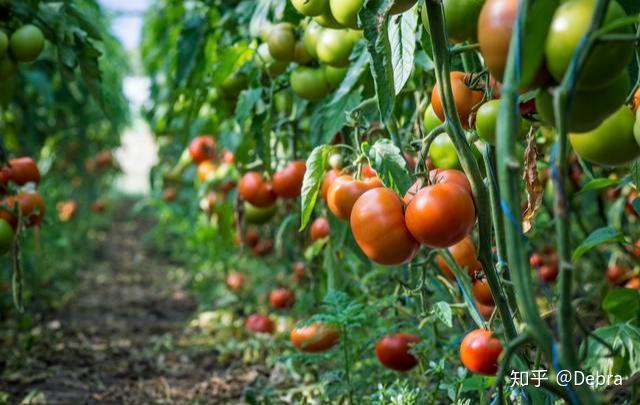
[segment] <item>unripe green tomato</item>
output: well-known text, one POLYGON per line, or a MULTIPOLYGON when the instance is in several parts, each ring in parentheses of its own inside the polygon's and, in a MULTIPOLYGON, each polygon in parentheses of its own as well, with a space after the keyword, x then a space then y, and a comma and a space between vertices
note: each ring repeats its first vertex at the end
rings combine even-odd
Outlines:
MULTIPOLYGON (((596 128, 608 117, 618 110, 624 103, 631 88, 631 83, 628 72, 624 71, 609 84, 604 87, 595 89, 576 90, 572 103, 571 113, 569 115, 567 124, 569 132, 586 132, 596 128)), ((555 126, 555 116, 553 104, 553 97, 548 89, 540 89, 536 98, 536 107, 537 111, 546 123, 551 126, 555 126)))
POLYGON ((328 12, 312 18, 316 23, 325 28, 329 28, 336 29, 345 28, 337 21, 336 21, 331 12, 328 12))
POLYGON ((0 58, 3 58, 6 53, 7 50, 9 45, 9 39, 7 35, 4 31, 0 30, 0 58))
POLYGON ((343 156, 337 153, 333 153, 335 154, 330 155, 328 160, 329 166, 333 169, 337 169, 339 170, 343 168, 343 156))
POLYGON ((234 99, 238 97, 241 91, 247 88, 248 82, 247 76, 240 73, 236 73, 231 75, 220 85, 220 89, 222 94, 225 98, 234 99))
POLYGON ((301 98, 311 101, 318 101, 326 96, 330 91, 330 86, 325 76, 324 68, 316 68, 301 66, 291 72, 290 81, 293 92, 301 98))
MULTIPOLYGON (((493 145, 496 143, 496 136, 497 122, 500 106, 500 100, 489 100, 480 106, 476 115, 476 131, 478 135, 483 141, 493 145)), ((518 116, 519 126, 520 129, 518 135, 521 136, 526 135, 530 126, 528 125, 527 121, 518 116)))
POLYGON ((281 91, 275 94, 274 98, 276 109, 279 113, 283 113, 288 114, 290 113, 293 107, 293 98, 291 94, 287 91, 281 91))
MULTIPOLYGON (((478 24, 479 16, 485 0, 443 0, 443 5, 446 25, 449 41, 453 43, 461 43, 467 41, 475 41, 477 36, 478 24)), ((425 28, 429 33, 429 25, 427 11, 427 7, 422 7, 422 21, 425 28)))
POLYGON ((436 137, 430 146, 429 152, 428 154, 432 162, 436 168, 447 169, 456 169, 460 168, 460 162, 454 145, 446 132, 436 137))
POLYGON ((604 120, 602 124, 592 131, 581 133, 573 133, 569 134, 569 140, 575 151, 580 157, 593 163, 605 166, 620 166, 631 162, 640 156, 640 148, 634 136, 635 115, 629 107, 625 105, 610 117, 604 120))
POLYGON ((330 0, 330 5, 331 13, 335 19, 337 21, 344 26, 355 29, 358 28, 357 16, 364 3, 364 0, 330 0))
POLYGON ((10 47, 12 55, 17 61, 24 62, 31 62, 38 58, 44 48, 45 40, 43 33, 39 28, 31 24, 27 24, 14 31, 10 39, 10 47))
POLYGON ((634 135, 636 140, 639 145, 640 143, 640 107, 636 112, 636 118, 634 126, 634 135))
MULTIPOLYGON (((545 52, 548 70, 556 81, 561 82, 568 69, 574 54, 590 26, 597 0, 569 0, 563 2, 556 10, 546 39, 545 52)), ((601 87, 611 82, 629 65, 633 56, 634 46, 633 42, 618 41, 616 42, 599 42, 594 45, 581 71, 577 84, 577 88, 594 88, 601 87)), ((609 26, 615 21, 627 17, 624 9, 615 1, 610 1, 602 26, 609 26)), ((608 34, 620 34, 631 33, 631 26, 626 25, 612 30, 608 34)))
POLYGON ((277 206, 275 203, 271 206, 263 208, 256 207, 252 205, 247 202, 244 202, 244 215, 246 223, 255 224, 263 224, 267 222, 274 217, 277 210, 277 206))
POLYGON ((293 61, 295 54, 295 50, 296 40, 293 27, 290 23, 281 23, 273 26, 269 33, 268 41, 267 42, 270 54, 275 60, 287 63, 293 61))
POLYGON ((258 47, 256 55, 256 65, 267 72, 272 76, 277 76, 281 74, 285 71, 287 67, 287 63, 283 62, 276 61, 271 55, 269 51, 268 46, 265 42, 258 47))
POLYGON ((352 36, 348 30, 342 29, 338 30, 334 29, 325 29, 319 36, 316 50, 320 61, 328 65, 336 67, 345 67, 349 65, 349 57, 352 51, 354 43, 352 36))
POLYGON ((417 2, 417 0, 395 0, 394 4, 393 5, 390 10, 390 14, 400 14, 412 8, 417 2))
POLYGON ((6 221, 0 218, 0 256, 1 256, 9 252, 12 246, 14 238, 14 233, 13 229, 10 224, 6 221))
POLYGON ((303 42, 301 41, 297 41, 295 46, 294 61, 299 64, 305 64, 309 63, 312 59, 312 57, 306 50, 303 42))
POLYGON ((268 40, 270 31, 273 27, 272 23, 268 21, 265 21, 261 27, 260 30, 260 38, 265 44, 268 40))
POLYGON ((431 104, 427 108, 424 113, 423 120, 424 129, 426 134, 427 134, 443 123, 435 113, 431 104))
POLYGON ((308 54, 317 59, 317 53, 316 49, 319 36, 323 29, 324 28, 314 21, 311 21, 307 26, 304 33, 303 38, 303 43, 306 50, 308 54))
POLYGON ((325 75, 327 80, 332 87, 337 87, 341 84, 345 77, 348 71, 348 67, 342 68, 338 68, 326 65, 324 68, 325 70, 325 75))
POLYGON ((310 17, 317 16, 324 13, 328 11, 328 0, 291 0, 292 5, 302 14, 310 17))

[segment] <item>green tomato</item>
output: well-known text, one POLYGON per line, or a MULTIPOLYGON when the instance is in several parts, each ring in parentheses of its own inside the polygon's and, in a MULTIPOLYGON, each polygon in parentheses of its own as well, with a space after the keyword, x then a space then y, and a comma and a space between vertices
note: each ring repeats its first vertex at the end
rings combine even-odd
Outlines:
POLYGON ((7 50, 9 45, 9 39, 7 35, 4 31, 0 30, 0 58, 3 58, 6 53, 7 50))
POLYGON ((569 140, 575 151, 578 155, 584 159, 597 164, 605 166, 620 166, 633 161, 640 155, 640 147, 637 142, 633 131, 635 120, 635 116, 631 109, 627 106, 623 106, 614 114, 602 122, 602 124, 592 131, 581 133, 573 133, 569 134, 569 140))
POLYGON ((636 140, 639 145, 640 143, 640 107, 636 112, 636 118, 634 126, 634 135, 636 140))
POLYGON ((347 73, 348 69, 347 67, 343 68, 338 68, 326 65, 325 68, 325 75, 327 80, 332 87, 337 87, 341 84, 345 77, 347 73))
MULTIPOLYGON (((500 100, 489 100, 480 106, 476 115, 476 131, 481 140, 495 146, 496 140, 497 118, 498 118, 500 106, 500 100)), ((523 137, 527 133, 530 127, 527 121, 518 116, 519 126, 520 129, 518 135, 523 137)))
POLYGON ((328 12, 328 0, 290 0, 295 9, 299 11, 303 15, 311 17, 319 15, 328 12))
POLYGON ((311 21, 307 26, 304 33, 303 38, 303 43, 306 50, 308 54, 317 59, 317 53, 316 49, 319 36, 324 28, 314 21, 311 21))
POLYGON ((275 103, 276 109, 279 113, 290 114, 292 110, 293 106, 293 98, 289 91, 281 91, 276 93, 274 97, 274 101, 275 103))
POLYGON ((460 168, 460 162, 455 147, 448 134, 444 133, 435 138, 430 147, 429 152, 429 156, 435 167, 443 169, 456 169, 460 168))
POLYGON ((334 17, 331 12, 328 12, 312 18, 316 23, 325 28, 329 28, 336 29, 344 28, 344 26, 339 23, 334 17))
POLYGON ((326 96, 330 91, 330 86, 325 76, 324 68, 316 68, 301 66, 291 72, 290 81, 293 92, 301 98, 311 101, 318 101, 326 96))
POLYGON ((258 47, 256 55, 256 65, 267 72, 272 76, 277 76, 285 72, 287 67, 287 62, 282 62, 276 61, 271 55, 269 51, 268 46, 265 42, 258 47))
POLYGON ((239 73, 230 75, 220 86, 220 89, 224 97, 230 99, 234 99, 238 97, 241 91, 247 88, 248 83, 248 79, 246 75, 239 73))
MULTIPOLYGON (((587 31, 590 25, 597 0, 569 0, 562 3, 556 10, 547 36, 545 48, 547 67, 554 78, 559 82, 563 79, 575 52, 587 31)), ((616 78, 629 64, 633 56, 634 46, 632 42, 605 42, 597 43, 591 51, 581 72, 577 84, 578 88, 595 88, 605 86, 616 78)), ((602 26, 609 26, 615 21, 627 17, 624 10, 615 0, 610 3, 602 26)), ((609 33, 631 33, 631 27, 627 25, 610 31, 609 33)))
POLYGON ((344 26, 355 29, 358 28, 358 24, 357 19, 358 13, 364 4, 364 0, 330 0, 330 5, 331 13, 335 19, 337 21, 344 26))
POLYGON ((348 30, 342 29, 338 30, 334 29, 325 29, 319 36, 316 49, 317 51, 318 59, 325 64, 335 67, 345 67, 349 65, 349 57, 352 51, 354 43, 352 35, 348 30))
POLYGON ((294 57, 294 61, 299 64, 306 64, 312 61, 312 57, 307 51, 302 41, 297 41, 295 47, 294 57))
MULTIPOLYGON (((443 0, 443 5, 448 35, 450 42, 459 43, 467 41, 475 41, 477 36, 478 24, 479 16, 485 0, 443 0)), ((429 31, 429 25, 427 13, 427 7, 422 7, 422 22, 428 33, 429 31)))
POLYGON ((252 224, 263 224, 267 222, 273 218, 277 210, 277 206, 275 203, 271 206, 263 208, 256 207, 252 205, 247 202, 244 202, 244 217, 246 222, 252 224))
POLYGON ((13 243, 14 237, 14 232, 11 226, 6 220, 0 219, 0 256, 5 254, 10 251, 13 243))
MULTIPOLYGON (((608 85, 604 87, 591 90, 576 90, 573 100, 571 112, 567 123, 569 132, 586 132, 597 128, 602 122, 602 121, 615 112, 623 105, 631 88, 631 84, 629 75, 625 70, 608 85)), ((553 97, 548 89, 541 89, 536 98, 536 109, 546 123, 551 126, 555 126, 555 115, 553 105, 553 97)))
POLYGON ((339 170, 343 168, 343 156, 338 153, 334 153, 329 156, 328 163, 330 168, 339 170))
POLYGON ((38 58, 44 48, 45 40, 43 33, 39 28, 30 24, 28 24, 21 27, 12 34, 10 40, 10 47, 12 55, 17 61, 24 62, 31 62, 38 58))
POLYGON ((423 119, 424 129, 427 134, 443 123, 435 113, 431 104, 425 110, 423 119))
POLYGON ((0 81, 8 80, 14 77, 17 71, 17 66, 15 62, 9 57, 4 58, 0 59, 0 81))
POLYGON ((417 2, 417 0, 396 0, 390 10, 390 14, 400 14, 405 12, 412 8, 417 2))
POLYGON ((281 23, 273 26, 270 31, 267 43, 270 54, 275 60, 287 63, 293 61, 295 54, 295 50, 296 40, 294 30, 292 25, 288 23, 281 23))

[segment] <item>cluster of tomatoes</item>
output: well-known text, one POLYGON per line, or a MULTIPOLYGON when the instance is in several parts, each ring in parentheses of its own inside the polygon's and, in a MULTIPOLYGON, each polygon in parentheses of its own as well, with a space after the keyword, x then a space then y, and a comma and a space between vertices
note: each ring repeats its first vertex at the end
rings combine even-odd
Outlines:
POLYGON ((14 77, 17 72, 17 62, 29 63, 37 59, 43 50, 45 43, 45 38, 41 30, 35 25, 27 24, 20 27, 9 35, 0 29, 0 81, 8 80, 14 77))
POLYGON ((19 226, 30 228, 40 225, 45 214, 45 203, 42 197, 34 188, 40 181, 40 172, 34 160, 28 156, 9 160, 0 169, 0 193, 4 194, 0 202, 0 254, 5 254, 10 250, 19 226))

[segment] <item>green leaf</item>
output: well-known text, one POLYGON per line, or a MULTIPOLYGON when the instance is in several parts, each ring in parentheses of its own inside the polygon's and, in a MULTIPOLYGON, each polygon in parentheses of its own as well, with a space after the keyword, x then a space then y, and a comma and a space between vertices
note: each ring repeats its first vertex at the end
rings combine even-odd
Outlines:
POLYGON ((425 52, 421 50, 415 53, 415 64, 421 68, 426 72, 433 70, 434 70, 435 66, 433 61, 426 52, 425 52))
POLYGON ((623 7, 627 14, 627 15, 631 15, 640 13, 640 3, 636 0, 618 0, 618 3, 623 7))
POLYGON ((615 179, 601 178, 597 178, 590 181, 582 187, 582 189, 576 194, 580 194, 595 190, 599 190, 610 187, 618 185, 620 181, 615 179))
POLYGON ((343 97, 338 100, 325 104, 320 105, 313 115, 311 122, 311 127, 315 129, 312 133, 312 138, 318 143, 327 143, 331 141, 337 132, 341 130, 347 122, 347 118, 349 113, 360 104, 362 97, 361 89, 357 89, 348 93, 343 97))
POLYGON ((322 145, 315 148, 311 153, 306 162, 306 169, 303 182, 301 194, 301 224, 300 228, 301 232, 307 226, 316 203, 318 194, 325 174, 325 168, 327 164, 328 157, 332 149, 330 145, 322 145))
POLYGON ((603 309, 605 310, 613 321, 620 322, 625 322, 637 318, 640 313, 640 293, 635 290, 623 288, 619 288, 611 291, 607 294, 602 304, 603 309))
POLYGON ((434 304, 433 312, 437 318, 450 328, 452 327, 452 311, 450 306, 447 302, 441 301, 434 304))
POLYGON ((581 245, 576 248, 573 254, 572 259, 574 262, 590 250, 602 244, 620 241, 620 242, 624 241, 624 236, 616 229, 610 227, 598 228, 593 232, 583 241, 581 245))
POLYGON ((640 162, 636 160, 631 167, 630 172, 633 184, 635 185, 636 189, 640 189, 640 162))
POLYGON ((338 103, 350 94, 352 90, 364 72, 366 67, 370 60, 370 55, 362 49, 357 46, 352 56, 356 59, 352 59, 350 66, 344 78, 339 87, 334 93, 329 104, 330 105, 338 103))
POLYGON ((398 95, 410 77, 413 70, 416 44, 416 33, 418 22, 417 12, 415 9, 410 11, 389 19, 388 30, 388 34, 391 51, 391 61, 393 68, 394 78, 395 94, 398 95))
POLYGON ((609 375, 613 376, 618 375, 625 377, 632 376, 640 371, 640 328, 627 323, 621 323, 613 325, 602 327, 592 333, 613 348, 617 355, 612 357, 610 348, 604 345, 599 341, 592 338, 585 339, 581 346, 581 351, 587 350, 587 357, 584 363, 585 368, 591 374, 609 375))
POLYGON ((177 64, 175 81, 180 85, 184 85, 187 81, 194 69, 198 60, 202 57, 208 24, 206 17, 203 15, 192 15, 183 25, 178 43, 178 47, 177 64))
POLYGON ((380 139, 369 149, 368 154, 371 164, 386 185, 396 190, 402 197, 411 185, 411 178, 404 159, 400 150, 388 139, 380 139))
POLYGON ((261 100, 262 94, 262 88, 256 88, 252 89, 243 90, 239 95, 235 113, 235 117, 238 124, 242 125, 249 115, 257 103, 261 100))

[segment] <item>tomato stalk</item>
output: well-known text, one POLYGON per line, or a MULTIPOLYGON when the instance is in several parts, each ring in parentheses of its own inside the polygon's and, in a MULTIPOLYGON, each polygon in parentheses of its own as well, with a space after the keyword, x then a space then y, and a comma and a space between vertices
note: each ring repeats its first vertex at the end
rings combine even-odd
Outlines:
POLYGON ((451 87, 450 74, 450 59, 448 41, 441 2, 437 0, 427 0, 423 6, 427 7, 436 77, 443 102, 447 132, 455 145, 462 167, 469 179, 471 184, 478 214, 479 242, 479 258, 487 278, 497 308, 501 316, 505 330, 507 340, 513 340, 517 334, 510 310, 499 278, 492 261, 491 234, 491 216, 486 213, 490 211, 490 203, 488 191, 484 184, 480 170, 464 132, 456 108, 451 87))

